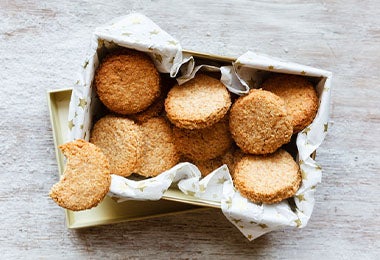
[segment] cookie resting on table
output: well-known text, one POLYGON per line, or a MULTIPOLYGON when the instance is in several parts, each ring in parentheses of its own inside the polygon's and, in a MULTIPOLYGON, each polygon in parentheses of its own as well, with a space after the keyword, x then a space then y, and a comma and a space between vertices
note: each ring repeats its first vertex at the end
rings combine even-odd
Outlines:
POLYGON ((75 211, 89 209, 98 205, 103 199, 108 192, 111 183, 110 170, 108 160, 99 148, 94 145, 83 140, 77 140, 62 145, 59 147, 68 160, 61 180, 52 187, 49 195, 58 205, 64 208, 75 211))

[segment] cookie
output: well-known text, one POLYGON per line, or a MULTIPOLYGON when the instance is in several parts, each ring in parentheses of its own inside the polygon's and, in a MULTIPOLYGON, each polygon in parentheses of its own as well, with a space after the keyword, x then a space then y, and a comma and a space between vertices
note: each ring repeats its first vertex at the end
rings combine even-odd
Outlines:
POLYGON ((225 164, 226 164, 228 168, 231 175, 233 176, 235 165, 236 162, 241 159, 242 155, 241 151, 240 150, 236 151, 234 151, 230 149, 223 155, 209 160, 191 161, 190 159, 186 159, 183 161, 188 161, 196 165, 200 171, 202 176, 203 177, 204 177, 208 175, 215 170, 225 164))
POLYGON ((175 138, 176 144, 179 152, 183 155, 191 160, 195 161, 206 160, 212 159, 222 155, 230 148, 232 143, 232 139, 229 130, 227 117, 215 124, 207 128, 202 129, 192 130, 174 127, 173 131, 175 138))
POLYGON ((144 136, 143 141, 143 155, 141 159, 141 164, 136 173, 143 176, 147 177, 151 177, 156 176, 161 173, 167 170, 176 165, 179 161, 179 156, 175 144, 173 135, 172 130, 169 124, 164 118, 160 117, 158 118, 152 118, 147 121, 141 125, 142 132, 144 136))
POLYGON ((239 160, 240 161, 244 154, 241 150, 237 148, 238 149, 230 149, 227 153, 222 156, 222 163, 227 165, 229 169, 230 174, 232 177, 233 179, 235 170, 236 164, 239 160))
POLYGON ((293 132, 293 128, 291 122, 291 118, 288 114, 283 100, 276 95, 268 91, 253 89, 248 93, 250 94, 241 97, 234 103, 230 111, 230 128, 232 136, 236 143, 242 150, 243 152, 253 154, 267 154, 272 153, 284 144, 289 142, 293 132))
POLYGON ((141 112, 134 114, 133 114, 128 117, 132 119, 136 122, 140 124, 144 123, 145 122, 154 117, 158 117, 160 115, 164 108, 164 100, 165 100, 164 96, 160 96, 156 101, 145 110, 141 112))
POLYGON ((219 80, 203 74, 197 74, 193 79, 180 86, 176 85, 170 90, 165 101, 165 110, 170 121, 179 128, 192 129, 200 129, 208 127, 214 124, 223 118, 226 114, 231 105, 231 100, 230 95, 227 89, 219 80))
POLYGON ((59 147, 68 160, 61 180, 52 187, 49 195, 58 205, 69 210, 78 211, 92 208, 98 205, 103 199, 108 192, 111 183, 110 170, 108 160, 99 148, 94 145, 83 140, 77 140, 64 144, 59 147))
POLYGON ((294 195, 300 186, 301 180, 301 176, 299 167, 290 154, 284 150, 280 149, 275 153, 267 156, 253 155, 244 156, 237 164, 235 168, 234 179, 234 184, 241 194, 243 196, 256 203, 262 203, 271 204, 279 202, 294 195))
POLYGON ((107 108, 116 113, 124 115, 136 113, 142 111, 150 106, 160 94, 160 76, 152 61, 149 56, 141 52, 128 50, 121 53, 113 54, 109 55, 104 58, 96 72, 95 79, 96 89, 100 99, 107 108))
POLYGON ((288 112, 292 117, 293 132, 296 133, 307 127, 313 120, 316 115, 318 108, 318 96, 316 91, 312 84, 303 76, 280 74, 276 74, 269 78, 263 83, 262 88, 275 94, 282 98, 285 102, 288 112))
POLYGON ((108 157, 110 165, 111 173, 126 177, 132 174, 140 165, 140 159, 142 155, 142 132, 140 131, 140 127, 131 120, 126 118, 113 116, 107 116, 100 119, 94 126, 91 133, 90 142, 101 148, 104 154, 108 157))

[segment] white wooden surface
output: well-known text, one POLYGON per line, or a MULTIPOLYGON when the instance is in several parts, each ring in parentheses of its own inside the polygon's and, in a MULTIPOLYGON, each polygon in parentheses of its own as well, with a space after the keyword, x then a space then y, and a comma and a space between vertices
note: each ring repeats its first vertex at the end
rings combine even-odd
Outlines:
POLYGON ((380 87, 380 3, 376 1, 220 1, 84 1, 39 1, 35 0, 17 1, 0 0, 0 112, 0 210, 0 258, 121 258, 215 258, 226 259, 259 257, 271 259, 281 258, 348 259, 380 259, 380 119, 379 107, 380 87), (210 209, 205 211, 74 231, 65 229, 63 212, 47 196, 50 186, 57 181, 57 168, 45 94, 47 90, 72 86, 77 69, 82 62, 94 28, 115 17, 131 12, 137 11, 145 14, 178 39, 184 48, 224 55, 236 56, 250 50, 329 70, 334 73, 330 133, 319 151, 317 159, 324 169, 323 183, 317 188, 316 205, 310 224, 304 229, 273 232, 249 243, 224 217, 218 210, 210 209))

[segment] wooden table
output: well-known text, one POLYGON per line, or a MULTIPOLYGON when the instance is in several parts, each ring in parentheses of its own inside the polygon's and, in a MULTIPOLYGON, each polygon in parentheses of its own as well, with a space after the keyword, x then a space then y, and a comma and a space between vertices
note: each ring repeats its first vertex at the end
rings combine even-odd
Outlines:
POLYGON ((0 1, 0 78, 1 82, 0 173, 0 238, 1 258, 112 258, 207 258, 230 259, 258 256, 263 258, 368 259, 380 259, 380 115, 379 111, 380 83, 380 3, 376 1, 262 1, 172 1, 69 1, 0 1), (198 212, 78 230, 69 230, 65 228, 63 211, 48 198, 48 190, 57 180, 57 167, 45 94, 47 90, 72 86, 75 76, 84 57, 93 29, 113 18, 133 11, 144 13, 179 40, 184 48, 234 57, 251 50, 334 72, 332 96, 330 133, 318 152, 317 160, 324 169, 323 183, 317 187, 316 204, 312 218, 306 228, 273 232, 249 243, 225 218, 221 212, 214 209, 198 212))

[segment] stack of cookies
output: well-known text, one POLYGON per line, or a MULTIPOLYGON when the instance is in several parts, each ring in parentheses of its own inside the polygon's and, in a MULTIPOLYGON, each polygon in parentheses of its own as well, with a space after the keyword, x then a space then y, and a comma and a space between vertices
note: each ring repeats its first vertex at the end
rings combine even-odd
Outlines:
MULTIPOLYGON (((275 203, 292 196, 298 190, 301 180, 299 167, 291 155, 280 147, 290 141, 291 137, 311 123, 317 112, 318 98, 314 87, 305 77, 281 74, 273 75, 264 82, 261 89, 253 89, 245 96, 233 97, 219 80, 211 76, 199 73, 191 80, 182 85, 168 83, 157 70, 149 57, 144 53, 126 49, 109 54, 104 58, 96 72, 94 81, 99 98, 110 113, 93 124, 90 141, 101 155, 96 155, 107 161, 101 164, 107 170, 105 175, 115 174, 127 177, 134 173, 146 177, 154 177, 182 161, 192 162, 199 167, 203 177, 226 163, 229 168, 235 185, 241 194, 256 203, 275 203)), ((98 199, 79 207, 70 207, 64 200, 61 181, 52 188, 51 196, 59 205, 74 210, 90 208, 98 203, 98 199)), ((68 173, 76 172, 74 163, 67 166, 64 176, 68 173)), ((76 162, 85 166, 93 163, 85 158, 76 162)), ((76 151, 83 141, 75 141, 71 146, 76 151)), ((100 188, 99 195, 104 196, 106 192, 100 188)), ((103 181, 103 187, 109 186, 109 181, 103 181)))

